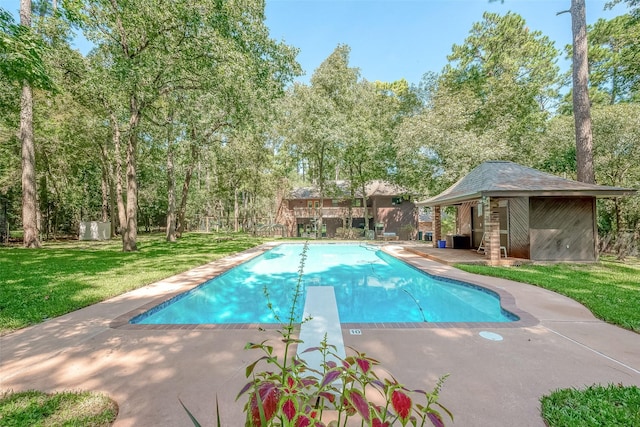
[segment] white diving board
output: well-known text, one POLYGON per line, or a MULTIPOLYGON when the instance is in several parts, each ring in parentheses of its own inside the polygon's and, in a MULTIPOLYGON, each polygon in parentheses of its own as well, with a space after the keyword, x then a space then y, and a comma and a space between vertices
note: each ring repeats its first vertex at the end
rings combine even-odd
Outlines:
POLYGON ((305 301, 303 319, 312 318, 301 325, 299 340, 304 341, 298 345, 297 353, 300 358, 305 360, 308 366, 321 372, 323 371, 322 364, 323 363, 322 354, 318 351, 312 351, 303 353, 306 349, 320 346, 326 335, 328 344, 335 346, 335 350, 330 349, 340 357, 344 359, 346 355, 334 290, 333 286, 308 286, 305 301))

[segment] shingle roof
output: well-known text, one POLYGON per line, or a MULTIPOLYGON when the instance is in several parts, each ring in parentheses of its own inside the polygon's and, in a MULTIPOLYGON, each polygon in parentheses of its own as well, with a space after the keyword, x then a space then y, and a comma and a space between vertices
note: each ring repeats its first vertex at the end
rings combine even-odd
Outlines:
POLYGON ((456 183, 435 197, 416 203, 417 206, 430 206, 461 203, 487 196, 492 197, 559 196, 583 196, 610 197, 634 194, 637 190, 625 188, 605 186, 584 183, 563 178, 531 168, 507 161, 489 161, 479 165, 456 183))
MULTIPOLYGON (((367 197, 378 196, 395 196, 407 194, 407 190, 385 181, 375 180, 366 185, 365 190, 367 193, 367 197)), ((289 194, 289 199, 315 199, 320 198, 319 188, 316 186, 298 187, 292 190, 289 194)), ((348 181, 332 181, 327 186, 325 198, 338 197, 348 197, 349 193, 348 181)), ((361 197, 361 190, 356 190, 356 197, 361 197)))

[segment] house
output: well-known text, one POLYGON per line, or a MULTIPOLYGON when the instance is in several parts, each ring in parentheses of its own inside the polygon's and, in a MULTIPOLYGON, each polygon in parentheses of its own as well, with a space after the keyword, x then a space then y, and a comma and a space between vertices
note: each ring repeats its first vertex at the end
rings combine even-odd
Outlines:
POLYGON ((289 237, 314 237, 319 236, 331 238, 339 237, 340 233, 349 228, 360 229, 364 235, 365 215, 369 218, 369 232, 365 235, 370 238, 381 236, 398 238, 402 240, 416 239, 418 221, 416 208, 406 190, 387 182, 375 180, 365 186, 367 206, 364 206, 361 191, 355 191, 352 197, 347 181, 336 181, 327 185, 324 198, 320 197, 319 189, 315 186, 296 188, 282 199, 275 222, 283 224, 289 237))
POLYGON ((481 249, 489 259, 490 264, 499 264, 501 255, 545 262, 571 261, 578 262, 596 261, 598 257, 597 242, 596 197, 617 197, 634 194, 636 190, 632 189, 589 184, 566 179, 507 161, 489 161, 478 166, 456 183, 440 194, 415 205, 432 207, 434 226, 434 247, 441 239, 441 213, 444 206, 457 206, 456 235, 449 239, 449 246, 481 249))

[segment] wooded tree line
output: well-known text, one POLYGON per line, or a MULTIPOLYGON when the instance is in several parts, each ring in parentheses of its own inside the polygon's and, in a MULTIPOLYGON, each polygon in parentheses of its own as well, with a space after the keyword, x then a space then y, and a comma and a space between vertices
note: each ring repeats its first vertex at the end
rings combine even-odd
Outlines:
MULTIPOLYGON (((0 202, 13 229, 25 225, 25 245, 36 247, 40 238, 74 232, 82 220, 109 220, 122 237, 124 251, 136 250, 137 230, 160 225, 167 228, 167 240, 175 240, 186 227, 197 228, 204 219, 237 230, 272 222, 281 197, 293 186, 314 182, 325 197, 331 197, 335 179, 349 180, 353 197, 372 179, 384 179, 401 185, 414 194, 425 197, 443 190, 485 159, 510 160, 576 179, 576 143, 569 77, 556 66, 558 57, 573 54, 571 46, 558 49, 544 34, 530 29, 520 15, 487 13, 472 27, 462 45, 453 45, 447 66, 439 74, 427 73, 419 86, 405 82, 368 82, 349 63, 349 47, 341 44, 312 74, 308 83, 293 82, 300 73, 295 48, 271 39, 264 23, 264 2, 256 0, 139 0, 134 4, 117 0, 53 1, 34 2, 30 25, 18 25, 5 10, 0 13, 0 108, 0 202), (71 47, 72 31, 81 31, 95 46, 85 57, 71 47), (33 93, 32 131, 25 123, 25 90, 33 93), (23 194, 33 194, 32 217, 25 220, 23 194), (32 171, 23 140, 32 132, 32 171)), ((595 176, 598 184, 640 187, 640 21, 632 0, 630 13, 608 20, 601 20, 589 28, 589 75, 595 176)), ((640 228, 640 200, 633 197, 600 203, 600 227, 604 232, 640 228)))

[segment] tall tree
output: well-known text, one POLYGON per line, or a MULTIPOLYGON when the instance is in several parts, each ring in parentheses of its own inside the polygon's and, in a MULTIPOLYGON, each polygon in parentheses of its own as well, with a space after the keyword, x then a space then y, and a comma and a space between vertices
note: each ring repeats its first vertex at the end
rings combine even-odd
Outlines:
POLYGON ((467 38, 462 45, 454 45, 438 87, 452 94, 458 91, 473 95, 480 102, 471 113, 474 117, 470 124, 476 132, 481 133, 508 122, 507 137, 512 148, 524 154, 533 149, 533 134, 543 127, 556 98, 559 76, 556 61, 558 53, 550 39, 538 31, 530 31, 523 18, 515 13, 508 13, 503 16, 485 12, 481 22, 474 23, 467 38))
POLYGON ((578 181, 589 183, 595 183, 595 176, 593 160, 593 137, 592 133, 588 81, 588 49, 585 0, 572 0, 570 9, 572 24, 573 48, 572 73, 573 89, 573 109, 576 133, 576 155, 577 177, 578 181))
MULTIPOLYGON (((123 251, 137 251, 137 208, 138 186, 137 161, 140 126, 149 108, 165 94, 177 90, 203 90, 201 80, 206 77, 235 83, 238 92, 244 91, 246 82, 253 83, 257 93, 271 92, 273 85, 282 84, 292 77, 293 62, 292 49, 270 40, 264 22, 264 3, 256 0, 246 2, 207 0, 196 3, 186 0, 160 2, 148 0, 137 1, 135 5, 119 0, 93 0, 86 3, 88 37, 109 53, 111 72, 117 82, 117 87, 126 95, 128 110, 126 133, 126 225, 123 232, 123 251)), ((210 84, 208 90, 216 90, 210 84)))
MULTIPOLYGON (((24 246, 30 248, 41 247, 38 234, 38 212, 36 182, 35 157, 35 146, 33 130, 33 95, 31 83, 25 80, 22 87, 20 121, 20 138, 22 146, 22 218, 24 234, 23 235, 24 246)), ((25 27, 31 28, 31 0, 20 0, 20 24, 25 27)))
POLYGON ((473 167, 485 160, 502 159, 530 164, 536 152, 536 136, 545 125, 555 101, 560 80, 556 59, 558 53, 550 39, 538 31, 531 31, 522 17, 513 13, 503 15, 484 13, 482 22, 474 23, 464 43, 453 46, 449 61, 441 76, 426 76, 422 97, 426 103, 421 113, 404 121, 397 142, 398 147, 399 177, 405 184, 429 193, 440 191, 453 183, 473 167), (424 180, 421 168, 430 172, 424 180))
POLYGON ((326 184, 330 176, 335 176, 340 163, 338 154, 346 139, 347 120, 348 114, 353 108, 353 93, 359 77, 359 70, 349 66, 349 58, 350 48, 346 45, 339 45, 321 64, 313 73, 310 85, 296 84, 291 92, 291 114, 288 118, 288 143, 303 162, 302 167, 308 167, 312 177, 320 192, 320 204, 317 214, 317 232, 322 233, 323 214, 322 205, 326 196, 326 184))
MULTIPOLYGON (((589 82, 592 89, 606 95, 601 97, 605 103, 610 104, 640 100, 640 66, 637 59, 640 55, 640 20, 635 18, 630 14, 625 14, 609 20, 600 19, 594 25, 589 28, 588 38, 589 44, 589 82)), ((592 104, 596 103, 596 99, 592 99, 592 104)))

